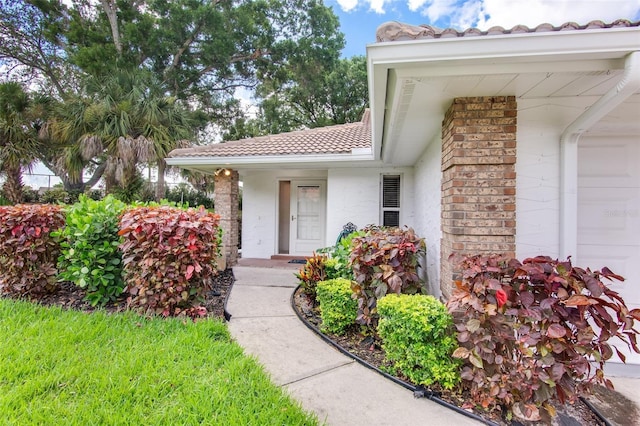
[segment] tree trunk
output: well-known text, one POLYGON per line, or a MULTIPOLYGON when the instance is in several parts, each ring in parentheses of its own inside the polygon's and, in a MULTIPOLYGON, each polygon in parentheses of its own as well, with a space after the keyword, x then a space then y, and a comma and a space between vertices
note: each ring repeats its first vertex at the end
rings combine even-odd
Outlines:
POLYGON ((107 166, 107 162, 105 161, 99 165, 96 169, 91 177, 84 185, 84 186, 83 190, 88 188, 89 189, 93 187, 102 177, 105 171, 107 166))
POLYGON ((117 6, 115 1, 111 0, 100 0, 104 11, 108 18, 110 25, 114 44, 119 56, 123 55, 122 54, 122 46, 119 31, 117 17, 117 6))
POLYGON ((165 177, 166 163, 164 159, 160 158, 157 162, 158 174, 156 186, 156 192, 155 197, 158 202, 165 197, 166 193, 165 192, 165 177))
POLYGON ((2 189, 4 195, 11 203, 16 204, 20 204, 23 200, 23 194, 22 171, 20 166, 16 167, 9 167, 5 164, 5 171, 6 179, 2 189))

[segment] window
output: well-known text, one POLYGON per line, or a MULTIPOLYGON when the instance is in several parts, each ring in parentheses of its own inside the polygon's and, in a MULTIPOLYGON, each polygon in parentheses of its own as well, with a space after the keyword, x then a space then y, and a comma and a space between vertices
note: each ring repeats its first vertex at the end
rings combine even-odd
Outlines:
POLYGON ((381 193, 382 202, 381 211, 381 220, 383 226, 400 227, 400 185, 401 179, 400 175, 382 175, 381 193))

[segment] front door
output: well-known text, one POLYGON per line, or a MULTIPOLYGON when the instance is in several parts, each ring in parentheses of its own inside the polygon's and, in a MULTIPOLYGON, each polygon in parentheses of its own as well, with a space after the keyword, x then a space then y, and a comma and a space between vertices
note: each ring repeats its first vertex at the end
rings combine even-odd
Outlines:
POLYGON ((290 254, 295 255, 311 255, 314 250, 325 246, 326 189, 326 183, 323 181, 291 181, 290 204, 290 254))

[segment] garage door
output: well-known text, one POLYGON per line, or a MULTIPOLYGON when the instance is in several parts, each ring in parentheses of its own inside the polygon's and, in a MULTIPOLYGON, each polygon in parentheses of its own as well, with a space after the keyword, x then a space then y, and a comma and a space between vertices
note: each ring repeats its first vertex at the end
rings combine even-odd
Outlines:
MULTIPOLYGON (((596 268, 607 266, 614 272, 626 278, 625 282, 613 284, 611 288, 619 292, 630 308, 640 308, 640 140, 636 137, 582 137, 578 147, 578 266, 596 268)), ((640 363, 640 356, 633 356, 633 363, 640 363)))

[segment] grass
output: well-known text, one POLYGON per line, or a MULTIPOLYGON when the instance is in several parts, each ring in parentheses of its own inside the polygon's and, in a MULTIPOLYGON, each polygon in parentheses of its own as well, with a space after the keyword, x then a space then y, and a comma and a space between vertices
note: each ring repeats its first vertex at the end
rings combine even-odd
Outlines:
POLYGON ((132 314, 85 313, 41 306, 0 298, 0 425, 282 425, 317 425, 317 420, 305 412, 279 388, 272 384, 260 366, 251 358, 244 356, 240 347, 231 340, 225 325, 216 319, 193 322, 174 319, 145 318, 132 314))

